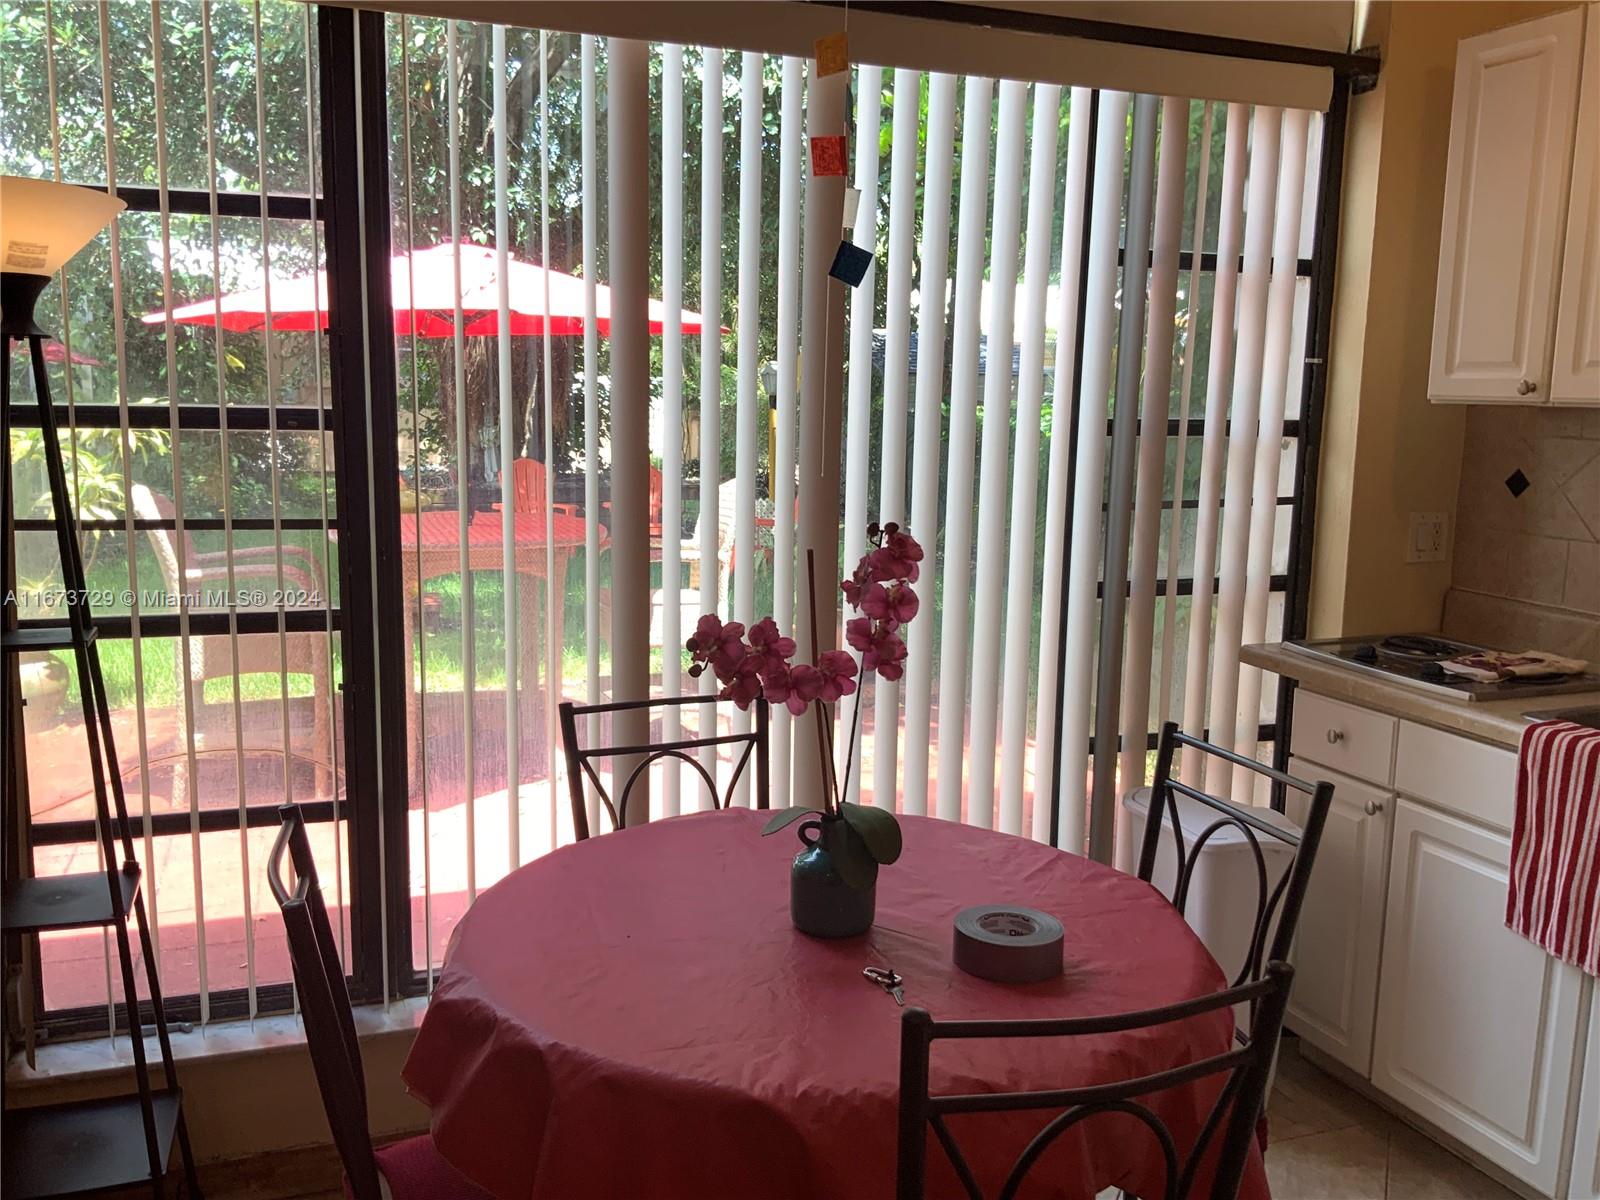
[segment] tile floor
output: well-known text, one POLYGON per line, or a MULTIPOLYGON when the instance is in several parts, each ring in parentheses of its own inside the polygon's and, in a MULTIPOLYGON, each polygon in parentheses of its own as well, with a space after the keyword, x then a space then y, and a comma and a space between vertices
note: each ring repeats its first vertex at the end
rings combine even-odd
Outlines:
MULTIPOLYGON (((1271 1110, 1271 1147, 1266 1158, 1273 1200, 1516 1200, 1515 1195, 1301 1058, 1293 1041, 1284 1043, 1271 1110)), ((214 1165, 202 1171, 208 1200, 341 1200, 337 1160, 330 1148, 319 1148, 260 1159, 214 1165)))
POLYGON ((1515 1194, 1301 1058, 1296 1040, 1288 1040, 1281 1055, 1273 1099, 1269 1107, 1271 1141, 1266 1160, 1273 1200, 1516 1200, 1515 1194))

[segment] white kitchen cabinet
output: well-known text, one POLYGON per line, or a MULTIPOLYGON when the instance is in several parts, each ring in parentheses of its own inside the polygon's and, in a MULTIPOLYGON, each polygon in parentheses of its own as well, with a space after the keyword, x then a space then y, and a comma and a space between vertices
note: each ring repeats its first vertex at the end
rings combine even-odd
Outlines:
POLYGON ((1546 1195, 1555 1195, 1571 1092, 1572 1063, 1583 988, 1582 975, 1504 927, 1510 837, 1401 796, 1396 801, 1371 1080, 1390 1097, 1546 1195))
POLYGON ((1580 7, 1461 41, 1457 56, 1429 382, 1429 398, 1439 401, 1494 403, 1547 403, 1550 395, 1552 350, 1578 106, 1585 13, 1580 7))
POLYGON ((1591 5, 1585 31, 1581 91, 1570 198, 1566 220, 1566 239, 1552 364, 1551 401, 1557 404, 1600 404, 1600 6, 1591 5))
POLYGON ((1600 1200, 1600 986, 1592 986, 1589 1032, 1574 1144, 1574 1158, 1568 1195, 1571 1200, 1600 1200))
MULTIPOLYGON (((1364 1077, 1369 1073, 1379 973, 1392 794, 1297 757, 1289 767, 1291 775, 1310 782, 1331 781, 1334 793, 1300 919, 1293 954, 1296 976, 1289 1007, 1288 1024, 1302 1039, 1364 1077)), ((1287 816, 1303 825, 1308 815, 1309 797, 1292 791, 1287 798, 1287 816)))

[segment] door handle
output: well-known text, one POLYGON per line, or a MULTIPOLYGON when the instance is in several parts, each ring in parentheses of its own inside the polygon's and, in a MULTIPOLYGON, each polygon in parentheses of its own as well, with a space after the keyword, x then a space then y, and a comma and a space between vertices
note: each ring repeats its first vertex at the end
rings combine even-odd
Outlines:
POLYGON ((1532 394, 1538 390, 1536 382, 1528 379, 1523 379, 1519 381, 1517 388, 1517 394, 1524 396, 1532 394))
POLYGON ((1375 816, 1383 812, 1384 806, 1382 802, 1375 800, 1368 800, 1364 806, 1364 811, 1367 816, 1375 816))

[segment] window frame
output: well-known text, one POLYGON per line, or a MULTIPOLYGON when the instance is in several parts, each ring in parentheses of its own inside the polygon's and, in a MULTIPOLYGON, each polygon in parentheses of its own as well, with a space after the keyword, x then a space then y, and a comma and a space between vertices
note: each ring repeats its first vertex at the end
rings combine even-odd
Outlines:
MULTIPOLYGON (((373 121, 372 104, 358 105, 358 97, 383 96, 383 55, 355 60, 355 23, 376 27, 381 46, 381 15, 319 5, 317 14, 319 142, 324 196, 217 190, 216 216, 281 220, 320 224, 329 295, 327 339, 331 383, 326 406, 317 408, 227 407, 229 432, 301 431, 326 433, 333 438, 334 505, 328 519, 279 517, 279 529, 339 532, 338 604, 280 614, 284 632, 335 633, 340 638, 341 664, 331 683, 343 711, 357 711, 379 692, 374 659, 351 634, 350 611, 376 611, 373 599, 383 586, 399 587, 397 559, 388 555, 389 579, 374 585, 371 568, 372 515, 367 506, 369 463, 382 469, 381 422, 368 420, 364 380, 378 381, 384 338, 359 336, 361 314, 340 308, 339 294, 360 294, 359 283, 341 288, 340 279, 359 278, 361 256, 388 262, 387 227, 380 227, 381 245, 360 225, 360 204, 348 189, 372 181, 371 163, 356 169, 357 123, 373 121)), ((344 821, 348 840, 350 937, 347 982, 353 1001, 380 1002, 389 994, 412 994, 414 980, 384 962, 384 941, 394 899, 381 893, 385 852, 392 879, 405 883, 405 757, 397 757, 398 781, 379 794, 377 764, 384 755, 376 722, 345 720, 341 753, 346 798, 298 802, 308 822, 344 821)), ((38 942, 29 946, 39 1036, 57 1039, 105 1033, 107 1004, 46 1009, 38 942)), ((292 1011, 296 1004, 292 981, 257 984, 253 1014, 247 987, 209 990, 204 1007, 210 1021, 292 1011)), ((169 429, 175 418, 179 431, 220 429, 222 409, 214 403, 130 407, 128 426, 169 429)), ((148 820, 152 837, 239 830, 237 809, 152 814, 148 820)), ((186 617, 190 635, 278 633, 279 612, 193 613, 186 617)), ((61 845, 95 840, 93 819, 29 822, 29 847, 61 845)), ((120 429, 122 414, 118 405, 77 403, 70 408, 56 401, 60 429, 120 429)), ((167 188, 166 212, 211 217, 212 197, 206 190, 167 188)), ((165 1014, 172 1023, 199 1023, 203 1011, 199 992, 164 995, 165 1014)), ((132 185, 115 189, 130 212, 160 213, 163 206, 162 188, 132 185)), ((177 614, 152 614, 139 617, 140 637, 177 638, 177 614)), ((112 615, 93 619, 101 639, 132 639, 132 617, 112 615)), ((278 826, 278 805, 247 806, 243 825, 251 830, 278 826)), ((11 423, 18 428, 38 428, 37 406, 26 400, 11 404, 11 423)), ((124 531, 124 519, 80 521, 82 530, 124 531)), ((16 532, 53 532, 51 520, 17 519, 16 532)), ((134 530, 176 529, 175 519, 133 519, 134 530)), ((219 517, 184 521, 186 531, 222 530, 219 517)), ((234 530, 272 529, 272 520, 234 518, 234 530)), ((128 1030, 126 1004, 114 1002, 117 1032, 128 1030)), ((398 545, 398 502, 391 497, 392 544, 398 545)), ((378 179, 387 205, 387 164, 380 159, 378 179)), ((370 295, 368 305, 389 303, 385 268, 381 301, 370 295)), ((140 1001, 141 1024, 153 1020, 148 1001, 140 1001)), ((393 333, 381 325, 392 364, 393 333)), ((376 134, 364 131, 369 154, 376 134)), ((389 452, 394 457, 391 404, 389 452)), ((370 405, 376 419, 385 405, 370 405)))

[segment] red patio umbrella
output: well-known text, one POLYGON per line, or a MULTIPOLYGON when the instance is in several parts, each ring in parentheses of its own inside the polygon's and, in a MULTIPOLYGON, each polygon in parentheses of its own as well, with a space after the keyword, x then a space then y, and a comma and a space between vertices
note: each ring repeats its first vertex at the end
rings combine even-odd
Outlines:
MULTIPOLYGON (((279 280, 263 286, 174 308, 171 319, 180 324, 214 326, 219 319, 224 330, 248 332, 266 328, 269 299, 273 331, 305 331, 328 326, 326 272, 319 271, 279 280)), ((391 284, 396 333, 438 338, 453 336, 456 301, 455 244, 447 243, 391 258, 391 284)), ((574 336, 583 332, 586 282, 578 277, 511 258, 507 278, 511 335, 574 336)), ((489 246, 460 244, 460 296, 468 336, 495 335, 498 331, 499 275, 496 251, 489 246)), ((596 285, 596 327, 601 334, 609 334, 611 300, 608 286, 596 285)), ((659 299, 648 304, 649 331, 661 334, 667 314, 659 299)), ((684 309, 679 316, 682 333, 700 333, 703 316, 684 309)), ((144 315, 144 324, 164 324, 165 310, 144 315)))
MULTIPOLYGON (((43 348, 43 357, 47 363, 60 363, 67 360, 67 350, 63 343, 52 339, 45 342, 43 348)), ((74 364, 100 367, 106 365, 100 360, 73 350, 70 361, 74 364)), ((13 343, 12 354, 26 353, 26 343, 22 339, 13 343)))

